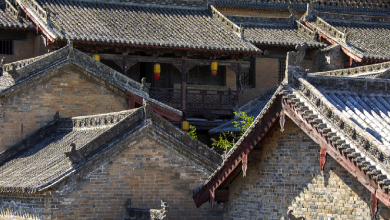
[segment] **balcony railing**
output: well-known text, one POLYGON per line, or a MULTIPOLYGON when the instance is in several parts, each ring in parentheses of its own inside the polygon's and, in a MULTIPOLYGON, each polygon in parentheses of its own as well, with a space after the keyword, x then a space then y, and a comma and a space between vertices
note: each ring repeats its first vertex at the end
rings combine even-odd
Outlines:
MULTIPOLYGON (((237 95, 236 91, 230 90, 220 91, 210 90, 187 89, 187 93, 186 102, 187 104, 186 109, 191 110, 231 110, 237 103, 237 95)), ((181 89, 163 88, 153 88, 153 87, 149 89, 149 93, 150 97, 170 106, 178 109, 182 110, 181 89)))

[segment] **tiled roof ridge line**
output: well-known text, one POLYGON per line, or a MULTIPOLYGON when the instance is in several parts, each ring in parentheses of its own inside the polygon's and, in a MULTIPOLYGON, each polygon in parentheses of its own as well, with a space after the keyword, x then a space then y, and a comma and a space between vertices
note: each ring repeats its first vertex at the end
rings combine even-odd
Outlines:
POLYGON ((372 24, 373 22, 378 23, 385 23, 385 22, 389 23, 390 21, 390 16, 377 16, 363 15, 365 16, 360 15, 348 14, 336 13, 328 12, 316 11, 316 15, 325 19, 333 21, 342 22, 356 22, 354 21, 361 23, 372 24))
POLYGON ((327 32, 332 36, 336 38, 345 40, 346 43, 346 33, 344 33, 340 31, 324 20, 321 17, 317 16, 316 17, 316 23, 325 28, 327 28, 327 32))
MULTIPOLYGON (((118 72, 102 63, 97 61, 93 58, 82 52, 76 49, 73 49, 75 56, 71 58, 72 60, 76 62, 81 63, 81 59, 84 62, 81 64, 88 64, 88 66, 92 67, 98 72, 102 72, 110 76, 124 85, 132 92, 134 92, 134 90, 137 90, 136 94, 137 93, 142 93, 143 95, 144 96, 149 97, 148 93, 144 91, 141 91, 142 85, 142 84, 118 72), (130 86, 131 88, 128 87, 130 86)), ((69 51, 69 46, 67 46, 67 47, 69 51)))
POLYGON ((281 24, 282 25, 291 25, 295 24, 292 22, 294 21, 292 17, 287 18, 283 18, 275 17, 277 18, 271 17, 250 17, 230 15, 225 15, 225 17, 233 22, 239 22, 255 24, 258 23, 268 23, 268 22, 281 24))
MULTIPOLYGON (((281 2, 276 0, 272 0, 272 2, 262 3, 264 2, 245 2, 234 0, 218 0, 214 3, 219 6, 226 6, 230 5, 232 7, 238 6, 245 7, 249 7, 272 5, 294 6, 295 6, 296 9, 300 9, 303 8, 308 1, 303 1, 295 3, 291 3, 291 1, 289 0, 284 0, 284 2, 281 2)), ((352 11, 365 11, 369 12, 371 8, 367 10, 366 8, 358 8, 346 6, 339 6, 341 5, 330 6, 320 4, 324 1, 316 0, 312 0, 314 1, 309 1, 318 9, 332 9, 336 8, 343 9, 348 9, 352 11)), ((375 8, 375 10, 379 10, 386 11, 386 9, 382 7, 383 8, 375 8)), ((371 1, 372 4, 375 1, 371 1)))
POLYGON ((209 4, 209 9, 211 12, 212 17, 217 20, 232 31, 238 36, 245 41, 246 41, 244 37, 244 27, 240 27, 230 20, 216 9, 214 6, 210 5, 209 4))
POLYGON ((18 10, 11 4, 10 0, 6 0, 4 1, 6 5, 6 11, 8 11, 15 19, 19 21, 20 17, 20 10, 18 10))
POLYGON ((224 158, 224 162, 225 161, 233 154, 235 150, 244 140, 252 131, 256 126, 258 123, 269 110, 270 106, 273 104, 277 97, 280 93, 282 91, 283 87, 280 83, 272 96, 259 114, 254 120, 250 126, 247 130, 231 149, 229 151, 224 158))
POLYGON ((135 81, 129 78, 99 62, 95 60, 91 57, 84 53, 76 49, 73 48, 74 56, 68 56, 70 51, 69 46, 66 46, 54 52, 38 57, 26 60, 19 61, 14 63, 6 64, 3 67, 3 69, 14 77, 15 81, 22 78, 26 77, 28 73, 38 72, 42 71, 42 67, 47 66, 52 66, 55 59, 57 62, 69 61, 77 63, 80 63, 80 65, 88 65, 90 73, 91 69, 104 74, 99 74, 103 77, 108 79, 105 80, 112 81, 107 78, 111 78, 116 81, 114 84, 120 83, 123 87, 132 92, 143 96, 144 97, 148 98, 149 96, 147 92, 141 90, 142 84, 135 81))
MULTIPOLYGON (((205 181, 200 187, 196 187, 196 188, 193 192, 193 198, 203 190, 205 186, 207 186, 213 178, 220 174, 221 170, 228 165, 226 165, 231 156, 232 156, 239 147, 246 137, 251 133, 252 133, 256 126, 264 116, 265 115, 267 114, 271 107, 277 99, 278 95, 279 97, 280 95, 281 90, 282 92, 283 86, 279 85, 275 92, 267 103, 245 133, 244 134, 229 151, 225 154, 223 158, 223 162, 221 164, 205 181)), ((238 164, 241 162, 242 158, 238 157, 234 164, 238 164)))
MULTIPOLYGON (((56 39, 64 37, 56 34, 54 30, 51 26, 51 25, 55 27, 56 28, 54 24, 50 21, 50 11, 42 8, 35 0, 16 0, 17 2, 26 13, 33 21, 38 28, 40 28, 51 41, 53 41, 56 39)), ((57 29, 56 33, 60 33, 57 29)))
POLYGON ((376 73, 380 71, 385 71, 390 69, 390 60, 389 62, 385 62, 376 64, 369 65, 357 67, 345 69, 340 69, 322 72, 310 73, 310 75, 314 75, 333 76, 352 76, 361 74, 366 73, 376 73))
MULTIPOLYGON (((187 5, 183 5, 182 1, 181 4, 173 5, 165 4, 167 5, 161 4, 155 4, 148 2, 143 2, 145 3, 133 1, 129 2, 116 2, 118 1, 112 2, 107 2, 103 0, 98 1, 94 0, 78 0, 80 1, 88 3, 97 4, 104 4, 117 5, 140 7, 161 8, 173 9, 192 10, 203 10, 207 9, 207 2, 210 2, 208 1, 203 1, 199 4, 197 6, 193 5, 194 6, 187 5)), ((185 2, 185 4, 189 4, 189 2, 200 2, 196 0, 192 0, 192 1, 185 2)), ((139 1, 141 0, 136 0, 139 1)))
POLYGON ((152 121, 159 125, 160 129, 163 128, 161 127, 167 128, 162 131, 164 132, 175 139, 186 148, 188 148, 200 152, 196 154, 198 154, 202 157, 207 158, 208 155, 214 158, 215 159, 213 161, 217 168, 219 165, 219 163, 215 163, 215 160, 221 162, 222 162, 222 157, 216 152, 198 140, 193 138, 186 133, 169 122, 165 119, 159 116, 155 113, 151 112, 152 121), (204 155, 200 154, 201 151, 204 155))
POLYGON ((335 45, 336 44, 337 44, 343 47, 341 48, 348 51, 347 54, 348 55, 356 60, 356 59, 360 59, 359 62, 364 58, 364 54, 360 51, 360 49, 348 43, 348 33, 343 33, 336 29, 336 32, 340 34, 335 36, 334 37, 334 33, 331 33, 324 29, 324 28, 328 28, 335 29, 333 26, 318 17, 315 17, 316 21, 315 22, 316 26, 315 27, 309 24, 307 20, 304 20, 304 22, 308 27, 314 31, 316 31, 320 34, 322 34, 329 38, 331 43, 335 45), (317 20, 318 21, 319 20, 324 21, 320 23, 323 26, 318 26, 317 20))
POLYGON ((390 79, 370 78, 361 78, 341 76, 338 77, 322 75, 312 75, 308 74, 305 79, 307 81, 314 86, 323 89, 323 88, 330 89, 346 90, 350 89, 355 90, 371 92, 378 92, 384 94, 390 94, 390 79))
POLYGON ((56 121, 58 121, 57 128, 61 130, 62 129, 68 130, 83 129, 91 129, 100 127, 105 126, 111 126, 115 125, 131 115, 133 115, 135 111, 138 111, 133 109, 130 110, 123 110, 125 111, 106 113, 93 115, 73 117, 69 118, 60 118, 56 121))
POLYGON ((344 135, 349 138, 352 143, 360 150, 370 157, 370 159, 388 170, 390 167, 390 150, 389 150, 377 140, 360 127, 356 126, 349 118, 344 115, 335 107, 322 95, 320 91, 302 77, 294 74, 293 87, 309 102, 310 102, 313 107, 315 107, 318 112, 327 117, 328 120, 333 122, 334 126, 344 135), (382 158, 383 161, 381 161, 377 158, 382 158))
POLYGON ((299 21, 295 21, 298 27, 298 31, 299 31, 309 37, 310 39, 315 40, 316 40, 317 36, 317 33, 309 28, 307 27, 299 21))
POLYGON ((41 59, 59 52, 60 51, 64 49, 65 48, 61 48, 61 49, 42 55, 28 59, 21 60, 9 63, 3 65, 2 70, 3 68, 3 72, 7 72, 12 71, 19 70, 25 67, 26 66, 31 64, 41 59))

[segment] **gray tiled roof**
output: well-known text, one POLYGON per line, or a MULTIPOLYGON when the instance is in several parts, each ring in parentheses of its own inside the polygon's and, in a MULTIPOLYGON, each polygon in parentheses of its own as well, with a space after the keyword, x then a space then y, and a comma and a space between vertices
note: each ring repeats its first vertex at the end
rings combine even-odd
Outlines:
POLYGON ((306 11, 306 5, 308 2, 312 2, 314 9, 319 11, 343 13, 354 14, 377 15, 389 15, 388 7, 388 3, 382 2, 378 4, 378 2, 373 0, 368 1, 362 0, 358 0, 351 4, 344 1, 333 1, 330 3, 324 4, 324 1, 319 0, 311 1, 306 0, 297 2, 285 1, 270 0, 264 1, 254 0, 250 1, 244 0, 215 0, 215 6, 236 7, 256 9, 277 10, 288 10, 288 7, 300 11, 306 11))
POLYGON ((23 20, 18 21, 17 19, 16 19, 5 9, 0 8, 0 28, 17 28, 28 29, 32 29, 36 26, 31 23, 28 23, 23 20))
POLYGON ((295 46, 302 43, 307 43, 309 47, 324 47, 327 46, 323 43, 319 42, 311 36, 307 35, 301 30, 302 26, 297 26, 293 20, 289 18, 261 18, 251 17, 229 16, 225 16, 238 25, 242 23, 245 28, 245 39, 256 45, 264 45, 287 46, 295 46))
POLYGON ((390 95, 379 95, 375 96, 364 94, 360 94, 348 93, 337 91, 323 91, 322 94, 341 112, 346 116, 350 118, 355 124, 363 129, 369 133, 374 137, 380 142, 385 145, 390 149, 390 135, 390 95))
MULTIPOLYGON (((353 165, 363 170, 369 170, 366 175, 372 175, 371 178, 376 179, 379 186, 385 188, 390 188, 390 91, 390 80, 312 75, 306 75, 303 70, 288 67, 288 78, 278 88, 269 101, 260 112, 253 123, 232 149, 227 153, 222 164, 209 178, 204 185, 195 188, 193 194, 204 193, 207 187, 215 187, 214 180, 222 175, 231 156, 235 159, 242 153, 238 150, 247 149, 239 147, 245 140, 264 119, 265 113, 270 110, 270 106, 275 102, 277 96, 281 96, 291 107, 295 113, 318 133, 320 137, 326 139, 332 147, 343 156, 359 161, 353 165)), ((234 162, 239 164, 241 159, 239 158, 234 162)))
POLYGON ((140 118, 143 112, 138 109, 115 113, 71 118, 67 119, 60 119, 51 123, 38 131, 34 135, 43 134, 42 138, 34 140, 32 144, 27 148, 10 158, 0 162, 0 192, 16 192, 33 193, 49 184, 59 180, 62 177, 73 172, 78 166, 72 166, 71 162, 64 153, 70 151, 70 144, 76 144, 76 150, 88 147, 93 142, 99 142, 99 146, 106 142, 101 140, 106 135, 108 131, 117 125, 119 126, 121 122, 125 123, 126 118, 136 117, 140 118), (95 118, 96 125, 85 125, 79 127, 73 126, 74 122, 83 121, 90 121, 95 118), (114 118, 120 120, 112 122, 105 119, 114 118))
POLYGON ((242 40, 240 36, 225 25, 214 18, 211 9, 195 10, 191 10, 163 7, 142 7, 116 4, 109 4, 64 0, 37 0, 41 8, 47 8, 52 12, 49 12, 50 18, 41 15, 26 2, 21 3, 41 25, 53 39, 64 39, 69 38, 76 41, 83 41, 103 43, 125 44, 130 45, 198 49, 206 50, 262 52, 247 41, 242 40))
POLYGON ((150 111, 150 118, 146 118, 145 108, 141 107, 137 109, 98 115, 56 119, 19 143, 13 146, 0 154, 0 193, 25 193, 29 194, 53 188, 72 176, 82 172, 87 173, 96 168, 96 164, 102 164, 128 144, 124 145, 124 141, 137 142, 136 140, 144 135, 149 135, 150 138, 157 138, 162 145, 169 145, 169 149, 175 151, 184 158, 191 159, 191 163, 207 173, 211 173, 222 160, 221 156, 205 145, 191 137, 161 117, 150 111), (74 157, 68 157, 65 153, 70 152, 72 143, 76 145, 76 149, 79 154, 74 157))
POLYGON ((349 16, 347 15, 339 15, 333 14, 321 13, 312 21, 307 22, 315 28, 359 58, 365 59, 386 60, 390 60, 390 42, 388 38, 390 34, 390 17, 349 16))

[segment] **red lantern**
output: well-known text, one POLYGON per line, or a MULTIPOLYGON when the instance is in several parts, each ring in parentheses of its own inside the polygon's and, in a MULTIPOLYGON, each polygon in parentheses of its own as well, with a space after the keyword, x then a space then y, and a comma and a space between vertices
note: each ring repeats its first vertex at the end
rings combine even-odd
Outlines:
POLYGON ((213 61, 215 62, 211 62, 211 67, 212 75, 214 76, 218 75, 217 74, 218 65, 217 62, 213 61))
POLYGON ((161 64, 157 63, 155 64, 154 65, 154 77, 156 80, 160 78, 160 74, 161 70, 160 65, 161 64))

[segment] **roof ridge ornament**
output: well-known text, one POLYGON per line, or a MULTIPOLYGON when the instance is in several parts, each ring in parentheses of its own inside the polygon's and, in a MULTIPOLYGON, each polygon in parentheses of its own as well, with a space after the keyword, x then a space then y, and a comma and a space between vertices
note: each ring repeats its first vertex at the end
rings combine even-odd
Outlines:
POLYGON ((66 157, 70 158, 69 159, 72 163, 72 165, 77 163, 83 159, 84 158, 80 153, 77 149, 76 151, 76 144, 74 143, 72 143, 70 144, 71 148, 69 152, 66 152, 64 153, 66 157))
POLYGON ((145 99, 143 99, 143 106, 145 114, 145 119, 151 119, 150 112, 150 108, 149 101, 145 99))
POLYGON ((70 59, 74 57, 74 46, 73 41, 68 38, 67 41, 67 45, 69 49, 69 53, 67 58, 70 59))
POLYGON ((293 212, 292 208, 291 210, 290 208, 287 212, 287 217, 288 215, 289 220, 305 220, 305 218, 303 217, 296 217, 292 214, 293 212))
POLYGON ((292 22, 294 25, 295 21, 299 20, 298 19, 297 12, 292 8, 289 6, 288 5, 288 9, 291 14, 289 17, 291 20, 292 18, 292 22))

